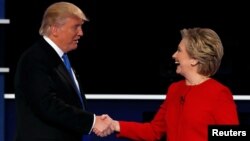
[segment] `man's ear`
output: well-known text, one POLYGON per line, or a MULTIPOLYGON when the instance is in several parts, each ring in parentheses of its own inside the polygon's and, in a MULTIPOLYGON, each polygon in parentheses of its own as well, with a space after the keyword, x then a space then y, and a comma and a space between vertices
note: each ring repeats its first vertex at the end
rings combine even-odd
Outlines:
POLYGON ((58 32, 58 27, 54 25, 52 25, 50 26, 51 30, 51 34, 56 37, 56 35, 57 37, 59 33, 58 32))

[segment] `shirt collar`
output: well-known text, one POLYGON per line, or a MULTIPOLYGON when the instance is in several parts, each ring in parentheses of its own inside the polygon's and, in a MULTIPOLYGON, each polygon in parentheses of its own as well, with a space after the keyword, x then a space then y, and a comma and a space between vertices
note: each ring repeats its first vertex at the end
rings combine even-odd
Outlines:
POLYGON ((43 36, 44 40, 49 44, 50 44, 50 45, 56 52, 59 56, 61 59, 64 53, 49 37, 45 36, 43 36))

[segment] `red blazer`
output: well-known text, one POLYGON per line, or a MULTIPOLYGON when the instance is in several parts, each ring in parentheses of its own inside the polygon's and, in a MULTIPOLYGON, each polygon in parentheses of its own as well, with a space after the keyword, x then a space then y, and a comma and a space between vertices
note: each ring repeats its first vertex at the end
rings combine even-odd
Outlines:
POLYGON ((201 84, 194 86, 187 86, 184 80, 174 83, 169 87, 166 100, 164 101, 154 118, 150 123, 140 123, 132 122, 120 121, 120 133, 116 136, 127 138, 134 140, 147 141, 153 141, 158 140, 164 135, 166 135, 168 141, 208 141, 208 125, 215 124, 239 124, 236 105, 233 99, 232 94, 229 89, 220 83, 213 79, 209 79, 201 84))

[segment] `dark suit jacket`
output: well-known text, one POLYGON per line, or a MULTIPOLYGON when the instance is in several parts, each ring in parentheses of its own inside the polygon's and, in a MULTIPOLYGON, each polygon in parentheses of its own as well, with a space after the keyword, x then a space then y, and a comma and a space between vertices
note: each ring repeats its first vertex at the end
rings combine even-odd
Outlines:
MULTIPOLYGON (((83 134, 87 134, 91 129, 93 122, 93 114, 85 111, 74 88, 74 84, 67 71, 61 59, 52 47, 42 38, 30 48, 24 52, 19 61, 16 72, 15 79, 15 92, 17 116, 16 141, 80 141, 83 134)), ((82 93, 83 101, 85 101, 85 97, 82 93)))

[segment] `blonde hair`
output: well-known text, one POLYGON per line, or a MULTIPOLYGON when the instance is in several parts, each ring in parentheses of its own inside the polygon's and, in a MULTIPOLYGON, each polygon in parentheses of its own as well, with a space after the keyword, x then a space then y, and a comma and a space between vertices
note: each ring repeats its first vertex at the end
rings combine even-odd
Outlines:
POLYGON ((210 29, 206 28, 193 28, 189 29, 185 29, 181 30, 181 34, 183 39, 186 39, 187 42, 186 47, 187 52, 189 56, 198 60, 198 73, 206 76, 210 76, 214 75, 217 71, 221 63, 221 60, 223 56, 224 52, 223 50, 223 46, 220 38, 216 32, 210 29))
POLYGON ((49 6, 46 10, 43 16, 43 17, 40 29, 39 30, 39 34, 42 35, 49 35, 50 33, 50 26, 53 25, 63 25, 68 17, 76 17, 81 19, 84 21, 88 21, 88 20, 85 15, 80 8, 79 8, 75 5, 71 3, 67 2, 58 2, 49 6))

